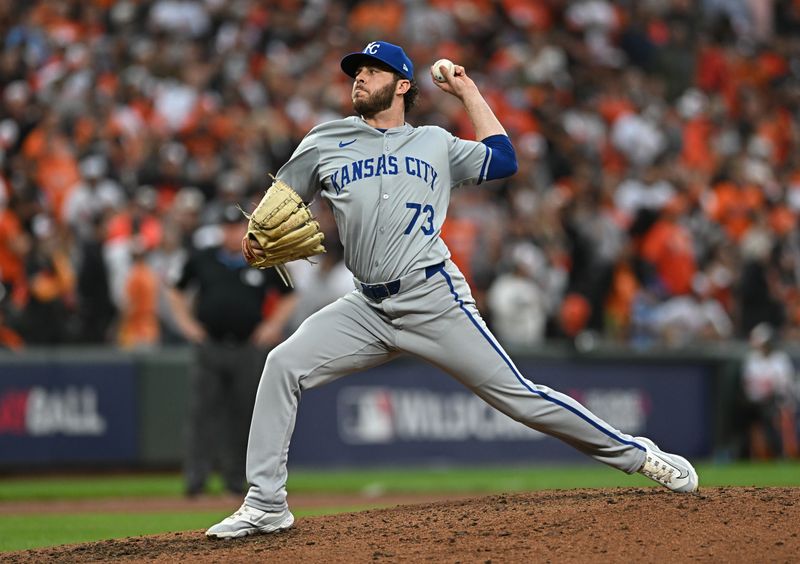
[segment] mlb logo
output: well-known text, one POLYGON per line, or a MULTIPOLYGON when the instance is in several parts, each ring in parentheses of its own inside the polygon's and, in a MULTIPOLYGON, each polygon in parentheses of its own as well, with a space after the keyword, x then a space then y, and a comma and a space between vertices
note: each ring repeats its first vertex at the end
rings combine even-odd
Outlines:
POLYGON ((355 387, 343 389, 338 398, 339 426, 340 436, 345 443, 352 444, 386 444, 394 442, 395 436, 395 428, 391 395, 388 389, 380 388, 364 388, 355 387))

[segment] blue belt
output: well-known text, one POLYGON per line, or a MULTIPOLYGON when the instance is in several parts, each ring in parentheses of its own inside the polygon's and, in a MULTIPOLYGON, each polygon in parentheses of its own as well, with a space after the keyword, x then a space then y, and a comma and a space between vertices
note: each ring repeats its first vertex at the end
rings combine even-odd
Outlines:
POLYGON ((363 294, 370 299, 374 301, 381 301, 386 298, 399 292, 400 288, 400 279, 386 283, 370 284, 361 283, 361 289, 363 294))
MULTIPOLYGON (((372 284, 360 283, 360 287, 363 294, 368 298, 374 301, 379 302, 399 292, 401 288, 401 278, 390 282, 372 284)), ((429 278, 444 266, 444 262, 425 267, 425 279, 429 278)))

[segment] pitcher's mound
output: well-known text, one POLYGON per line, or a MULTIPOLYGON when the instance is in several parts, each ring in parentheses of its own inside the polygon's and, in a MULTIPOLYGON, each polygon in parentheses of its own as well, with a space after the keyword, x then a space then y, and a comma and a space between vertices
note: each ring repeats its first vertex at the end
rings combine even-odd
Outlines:
POLYGON ((179 562, 187 564, 218 562, 354 563, 359 562, 619 562, 627 561, 796 562, 800 551, 800 488, 705 488, 696 494, 676 494, 657 488, 593 490, 563 490, 490 496, 454 501, 410 505, 329 516, 298 519, 294 528, 283 533, 223 541, 208 540, 201 530, 115 540, 3 554, 5 562, 179 562))

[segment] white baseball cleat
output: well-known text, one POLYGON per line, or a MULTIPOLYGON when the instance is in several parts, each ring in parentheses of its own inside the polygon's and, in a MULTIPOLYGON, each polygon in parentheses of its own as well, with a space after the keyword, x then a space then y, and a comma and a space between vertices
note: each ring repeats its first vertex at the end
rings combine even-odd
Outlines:
POLYGON ((693 466, 683 457, 661 451, 654 442, 645 437, 635 437, 636 441, 643 444, 646 448, 646 457, 644 463, 638 472, 673 491, 687 493, 698 491, 699 479, 693 466))
POLYGON ((235 513, 209 528, 205 535, 211 538, 224 539, 237 538, 260 533, 271 533, 291 528, 294 522, 294 517, 288 508, 280 512, 270 512, 262 511, 247 505, 243 504, 235 513))

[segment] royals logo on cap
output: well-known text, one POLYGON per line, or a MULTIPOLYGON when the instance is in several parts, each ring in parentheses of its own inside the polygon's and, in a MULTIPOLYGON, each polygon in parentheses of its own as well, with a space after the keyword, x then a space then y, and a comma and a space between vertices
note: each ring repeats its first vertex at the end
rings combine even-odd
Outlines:
POLYGON ((370 62, 378 61, 388 66, 403 77, 409 80, 413 80, 413 64, 402 48, 396 45, 382 41, 374 41, 367 44, 362 51, 348 54, 341 60, 341 68, 348 75, 354 78, 358 68, 370 62))

